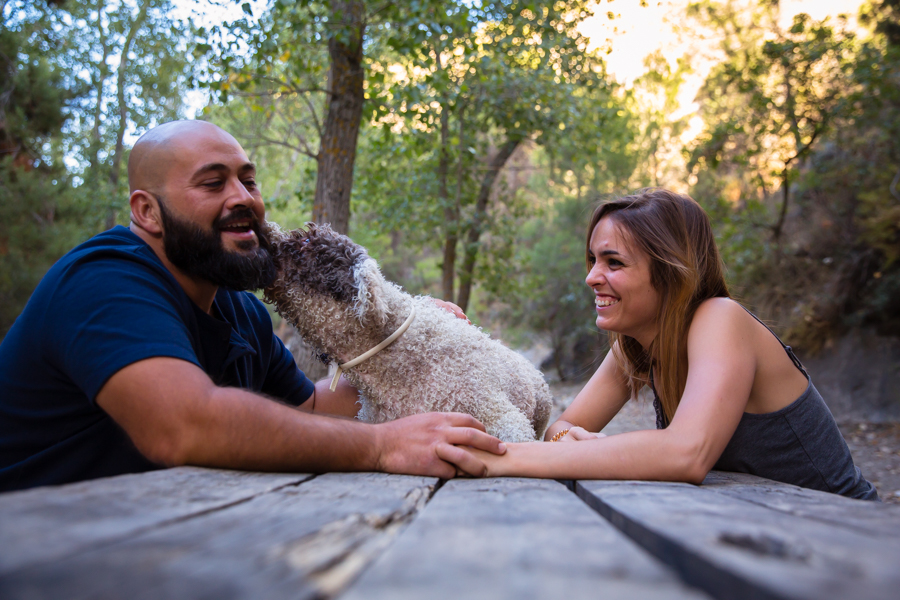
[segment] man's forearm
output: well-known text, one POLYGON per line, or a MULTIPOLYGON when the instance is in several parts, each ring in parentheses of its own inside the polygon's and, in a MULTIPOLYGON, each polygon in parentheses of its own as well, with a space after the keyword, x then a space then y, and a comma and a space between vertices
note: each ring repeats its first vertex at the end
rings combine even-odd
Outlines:
POLYGON ((186 431, 183 455, 176 458, 180 464, 268 471, 370 471, 376 469, 378 461, 378 431, 373 425, 342 419, 335 419, 306 413, 245 391, 233 388, 217 388, 211 395, 208 406, 188 421, 191 425, 186 431))
POLYGON ((330 418, 306 413, 243 390, 232 388, 215 388, 207 401, 192 407, 186 419, 181 442, 173 455, 174 463, 268 471, 307 471, 311 472, 375 470, 378 464, 379 446, 378 429, 374 426, 350 420, 330 418))

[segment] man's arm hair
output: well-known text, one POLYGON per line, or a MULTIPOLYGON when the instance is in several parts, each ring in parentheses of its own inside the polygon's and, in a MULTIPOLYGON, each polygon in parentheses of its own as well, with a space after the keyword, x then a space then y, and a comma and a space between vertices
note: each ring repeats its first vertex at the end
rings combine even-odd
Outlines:
POLYGON ((128 434, 140 452, 152 461, 170 466, 187 464, 250 470, 316 472, 339 471, 380 471, 452 477, 458 468, 476 476, 484 471, 484 464, 455 445, 469 445, 500 454, 506 449, 499 441, 483 432, 483 428, 473 417, 451 413, 419 415, 379 425, 309 414, 242 389, 216 386, 204 371, 192 363, 175 358, 155 357, 134 363, 120 370, 109 379, 97 395, 96 401, 128 434))

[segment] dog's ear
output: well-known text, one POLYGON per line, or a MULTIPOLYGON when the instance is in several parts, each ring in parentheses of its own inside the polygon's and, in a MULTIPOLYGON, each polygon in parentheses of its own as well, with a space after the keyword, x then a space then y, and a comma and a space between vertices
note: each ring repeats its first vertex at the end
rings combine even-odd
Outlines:
POLYGON ((354 312, 361 323, 370 322, 382 325, 386 322, 388 316, 381 289, 385 282, 375 260, 371 258, 367 258, 353 269, 353 280, 357 290, 357 294, 353 302, 353 308, 354 312))

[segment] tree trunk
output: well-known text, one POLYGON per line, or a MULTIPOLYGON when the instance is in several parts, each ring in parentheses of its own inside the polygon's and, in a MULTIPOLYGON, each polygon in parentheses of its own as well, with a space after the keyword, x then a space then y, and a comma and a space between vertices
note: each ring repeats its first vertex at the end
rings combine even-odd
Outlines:
POLYGON ((492 187, 499 173, 507 161, 521 143, 521 138, 509 139, 499 150, 490 163, 481 185, 477 199, 472 223, 468 231, 464 253, 464 259, 460 277, 460 286, 457 304, 466 312, 470 299, 473 274, 479 248, 479 241, 483 226, 492 187))
POLYGON ((790 183, 789 178, 789 166, 785 166, 782 175, 783 198, 778 220, 773 228, 773 239, 777 247, 780 247, 780 239, 782 234, 787 212, 789 201, 789 187, 790 183))
POLYGON ((108 39, 104 25, 105 13, 104 15, 105 2, 101 1, 97 5, 97 33, 100 39, 102 50, 102 55, 97 67, 97 77, 93 82, 96 88, 96 106, 91 136, 91 143, 89 153, 89 168, 90 178, 95 182, 100 181, 100 165, 99 152, 102 145, 100 132, 103 113, 103 95, 105 82, 108 75, 108 68, 107 61, 109 54, 108 39))
POLYGON ((140 5, 140 9, 130 29, 122 49, 117 75, 117 98, 119 114, 116 143, 109 179, 114 194, 120 178, 120 168, 122 157, 124 153, 124 136, 127 125, 128 108, 125 96, 125 77, 128 65, 128 56, 136 36, 146 19, 150 0, 144 0, 140 5))
POLYGON ((365 6, 362 0, 335 0, 332 4, 331 18, 335 26, 340 25, 328 43, 330 59, 328 106, 320 144, 316 190, 313 208, 313 220, 318 223, 329 223, 339 233, 349 233, 350 199, 353 176, 353 171, 364 98, 363 42, 365 25, 365 6))
MULTIPOLYGON (((442 272, 442 297, 449 302, 454 302, 454 289, 456 250, 459 228, 459 193, 461 181, 457 181, 457 191, 455 202, 451 202, 449 195, 448 182, 450 162, 449 103, 446 98, 440 107, 440 151, 438 169, 438 196, 440 204, 444 210, 444 219, 445 227, 442 272)), ((441 50, 437 45, 434 49, 438 71, 443 71, 441 50)), ((462 121, 460 117, 460 148, 462 143, 462 121)))
MULTIPOLYGON (((114 198, 117 192, 121 168, 121 162, 124 152, 124 136, 127 125, 128 108, 125 96, 125 77, 128 65, 128 56, 136 36, 146 19, 150 0, 144 0, 140 5, 139 11, 128 33, 121 52, 117 75, 117 99, 119 116, 115 149, 109 176, 110 187, 114 198)), ((106 230, 114 227, 119 211, 114 207, 110 207, 106 221, 106 230)))
POLYGON ((448 180, 450 156, 448 147, 449 143, 449 110, 445 103, 441 106, 440 125, 440 152, 438 168, 438 196, 440 204, 444 207, 445 237, 443 254, 442 275, 443 299, 454 302, 454 286, 456 247, 458 240, 458 224, 459 212, 458 207, 450 201, 448 187, 448 180))

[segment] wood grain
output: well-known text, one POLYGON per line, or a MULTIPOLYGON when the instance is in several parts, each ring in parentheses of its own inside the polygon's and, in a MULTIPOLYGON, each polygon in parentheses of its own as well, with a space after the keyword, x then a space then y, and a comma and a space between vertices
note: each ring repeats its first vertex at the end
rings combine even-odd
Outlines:
POLYGON ((258 495, 289 485, 295 485, 311 476, 300 474, 251 473, 190 467, 182 467, 94 480, 61 486, 44 487, 10 493, 0 494, 0 554, 0 576, 25 568, 56 560, 123 539, 149 529, 248 500, 258 495))
POLYGON ((114 544, 0 578, 0 598, 67 598, 152 599, 207 598, 219 600, 234 598, 321 598, 338 593, 391 540, 425 503, 438 480, 429 478, 365 473, 323 475, 296 486, 282 487, 242 503, 146 531, 114 544))
POLYGON ((799 487, 794 485, 773 481, 748 474, 712 471, 704 481, 702 488, 789 514, 854 530, 868 535, 893 539, 900 539, 900 506, 867 501, 860 501, 833 494, 799 487))
MULTIPOLYGON (((673 483, 584 481, 576 483, 576 491, 585 501, 655 556, 677 570, 685 581, 703 589, 716 598, 827 599, 895 599, 900 585, 900 541, 778 510, 704 487, 673 483)), ((885 523, 894 519, 892 512, 884 512, 885 523)))
POLYGON ((554 481, 526 479, 497 479, 475 480, 456 479, 445 484, 418 517, 386 552, 341 596, 341 600, 415 599, 471 599, 624 598, 706 598, 704 594, 689 589, 670 571, 613 528, 563 486, 554 481))

